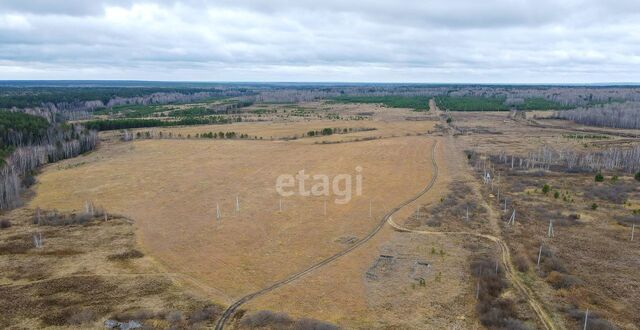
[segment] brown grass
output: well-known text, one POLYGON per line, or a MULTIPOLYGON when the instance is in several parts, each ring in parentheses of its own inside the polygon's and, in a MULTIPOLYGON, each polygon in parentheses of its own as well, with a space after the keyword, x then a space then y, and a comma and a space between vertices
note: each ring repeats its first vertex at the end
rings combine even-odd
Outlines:
POLYGON ((175 309, 190 316, 183 321, 185 326, 196 324, 211 324, 220 314, 220 307, 215 307, 201 300, 184 293, 183 288, 178 288, 168 276, 161 273, 152 260, 136 252, 132 226, 127 219, 115 218, 107 222, 99 221, 90 226, 82 225, 59 227, 44 227, 31 224, 31 210, 17 209, 8 214, 14 224, 0 240, 0 308, 2 312, 0 327, 31 328, 59 327, 66 328, 102 328, 103 320, 117 318, 123 321, 138 320, 149 326, 157 326, 159 322, 166 322, 163 314, 175 309), (33 232, 40 232, 44 240, 44 248, 35 249, 31 238, 33 232), (128 251, 119 256, 117 263, 112 261, 109 253, 114 250, 128 251), (143 318, 132 312, 143 309, 150 311, 148 317, 143 318))

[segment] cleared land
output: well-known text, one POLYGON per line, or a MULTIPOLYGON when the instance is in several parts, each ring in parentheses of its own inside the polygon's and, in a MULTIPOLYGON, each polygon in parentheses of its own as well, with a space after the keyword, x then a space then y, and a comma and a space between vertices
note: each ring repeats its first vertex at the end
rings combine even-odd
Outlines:
MULTIPOLYGON (((359 329, 384 328, 575 328, 583 321, 585 308, 592 310, 592 326, 637 329, 637 258, 637 241, 629 241, 632 210, 640 209, 640 196, 632 174, 612 171, 604 173, 605 181, 594 183, 594 173, 569 171, 558 168, 511 169, 504 155, 528 158, 546 146, 582 152, 596 152, 612 146, 634 146, 634 131, 594 130, 562 121, 514 119, 506 112, 442 113, 435 102, 424 99, 429 112, 354 103, 308 102, 292 105, 256 104, 243 110, 242 123, 135 129, 141 138, 123 142, 124 131, 101 132, 102 144, 98 151, 44 167, 33 190, 34 196, 17 217, 30 233, 29 218, 36 207, 72 212, 80 210, 87 199, 121 217, 135 220, 134 226, 120 227, 108 222, 98 225, 101 240, 96 251, 79 259, 92 267, 89 271, 65 266, 40 276, 45 280, 87 274, 103 275, 110 265, 90 263, 105 258, 108 238, 126 234, 126 250, 139 249, 145 258, 117 264, 174 279, 185 290, 217 304, 204 325, 212 326, 225 306, 245 295, 272 285, 350 246, 369 233, 389 210, 420 192, 434 176, 432 162, 438 163, 439 175, 431 191, 394 213, 392 221, 370 240, 348 254, 288 284, 246 303, 230 322, 231 327, 259 328, 261 324, 277 328, 293 328, 294 320, 259 310, 284 312, 295 318, 309 317, 359 329), (305 170, 305 174, 351 174, 354 181, 357 167, 362 166, 363 192, 344 205, 333 202, 341 196, 280 197, 275 190, 276 177, 305 170), (507 196, 509 210, 518 209, 516 225, 508 225, 502 201, 507 196), (208 133, 235 132, 236 138, 209 138, 208 133), (555 221, 555 238, 546 237, 549 219, 555 221), (484 171, 493 173, 493 186, 482 182, 484 171), (309 136, 330 128, 333 134, 309 136), (431 149, 436 141, 439 145, 432 160, 431 149), (541 266, 536 265, 541 243, 541 266), (216 219, 216 206, 220 207, 221 219, 216 219)), ((40 279, 13 278, 20 272, 14 269, 2 278, 3 284, 18 288, 40 279)), ((97 312, 87 324, 118 310, 114 308, 97 312)), ((168 325, 165 313, 152 315, 160 325, 168 325)), ((160 312, 172 308, 159 303, 147 305, 160 312)), ((193 303, 184 313, 204 307, 193 303)), ((318 182, 309 177, 305 189, 318 182)), ((59 235, 58 231, 47 231, 47 237, 59 235)), ((125 309, 141 308, 124 304, 125 309)))
MULTIPOLYGON (((228 303, 242 295, 259 289, 349 246, 353 241, 369 232, 387 210, 420 191, 430 178, 432 138, 405 135, 423 133, 433 128, 434 122, 391 121, 304 122, 296 125, 255 123, 229 125, 237 131, 246 128, 272 135, 287 135, 327 126, 348 127, 352 125, 376 126, 385 138, 376 140, 334 144, 315 144, 312 138, 293 141, 189 140, 143 140, 130 143, 107 143, 98 151, 86 156, 55 164, 44 170, 35 189, 36 195, 28 207, 56 208, 62 210, 77 210, 88 200, 136 220, 142 250, 156 258, 171 272, 185 273, 217 291, 206 294, 217 302, 228 303), (345 205, 332 203, 336 197, 283 197, 283 211, 279 212, 279 197, 273 187, 279 174, 293 174, 303 169, 309 174, 355 174, 356 166, 363 166, 363 194, 345 205), (216 204, 220 204, 222 219, 216 222, 216 204), (240 212, 234 211, 237 195, 240 200, 240 212), (323 215, 324 200, 328 200, 327 215, 323 215), (369 217, 370 200, 373 206, 373 215, 369 217)), ((369 297, 362 276, 381 252, 372 247, 382 245, 392 232, 386 232, 364 249, 344 260, 343 267, 328 266, 324 271, 249 306, 251 310, 268 308, 300 316, 311 317, 352 325, 386 322, 372 317, 383 303, 380 298, 369 297), (325 292, 324 309, 318 309, 317 291, 325 292), (336 277, 352 283, 338 289, 335 285, 336 277), (294 300, 286 292, 290 289, 296 292, 294 300), (370 309, 368 299, 378 308, 370 309)), ((456 296, 465 295, 465 285, 446 280, 456 296)), ((346 142, 364 132, 330 136, 346 142)), ((472 321, 472 303, 459 314, 472 321)), ((430 250, 420 247, 421 258, 428 259, 430 250)), ((450 315, 435 313, 446 323, 450 315)), ((414 248, 427 243, 411 242, 414 248)), ((201 129, 196 126, 182 129, 201 129)))

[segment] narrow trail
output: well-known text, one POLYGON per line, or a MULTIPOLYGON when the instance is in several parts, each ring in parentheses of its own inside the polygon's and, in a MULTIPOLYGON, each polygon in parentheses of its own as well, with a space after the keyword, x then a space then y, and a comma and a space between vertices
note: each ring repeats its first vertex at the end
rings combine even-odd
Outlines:
POLYGON ((433 172, 432 178, 424 189, 410 199, 405 201, 385 214, 375 228, 374 228, 364 237, 348 248, 329 257, 301 271, 291 275, 287 278, 274 283, 271 285, 258 291, 251 293, 239 299, 228 307, 224 312, 216 324, 215 329, 222 330, 238 308, 244 304, 257 297, 281 287, 315 271, 324 266, 344 256, 370 240, 380 231, 391 217, 394 214, 407 205, 415 201, 429 191, 435 184, 438 174, 438 169, 435 157, 435 153, 438 143, 437 141, 433 144, 431 153, 433 172))
POLYGON ((541 322, 547 330, 554 330, 559 329, 539 301, 537 295, 527 286, 523 283, 517 275, 511 259, 510 251, 506 243, 498 237, 490 235, 471 232, 440 232, 415 230, 409 229, 399 225, 390 218, 386 221, 396 230, 402 232, 406 232, 426 235, 445 236, 473 236, 489 240, 496 243, 500 247, 502 254, 502 261, 508 280, 520 291, 524 294, 525 298, 536 314, 541 322))

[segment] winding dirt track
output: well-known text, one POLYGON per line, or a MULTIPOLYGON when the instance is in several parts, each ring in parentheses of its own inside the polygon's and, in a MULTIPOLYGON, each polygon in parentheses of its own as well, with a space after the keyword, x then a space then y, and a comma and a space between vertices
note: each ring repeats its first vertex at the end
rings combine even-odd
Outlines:
POLYGON ((519 290, 524 294, 529 304, 547 330, 553 330, 560 329, 555 324, 552 318, 547 313, 535 294, 529 287, 524 284, 516 274, 511 259, 509 248, 503 240, 495 236, 470 232, 444 232, 422 231, 409 229, 396 224, 390 217, 387 221, 396 231, 428 235, 450 236, 451 235, 464 235, 473 236, 489 240, 495 242, 500 247, 502 254, 502 261, 508 280, 519 290))
POLYGON ((216 324, 215 329, 222 330, 226 324, 240 306, 259 296, 269 292, 311 273, 349 253, 373 238, 384 226, 391 217, 394 214, 407 205, 415 201, 429 191, 435 183, 438 175, 438 169, 435 157, 435 152, 438 142, 436 141, 433 145, 431 154, 432 158, 433 172, 432 178, 424 189, 410 199, 405 201, 385 214, 375 228, 364 237, 348 248, 329 257, 309 267, 286 278, 258 291, 251 293, 241 298, 232 304, 226 309, 221 317, 216 324))
POLYGON ((556 325, 554 321, 546 311, 543 305, 539 302, 536 294, 519 279, 512 263, 509 249, 506 243, 498 237, 490 235, 468 232, 437 232, 413 230, 400 226, 393 221, 392 215, 407 205, 415 201, 429 191, 435 183, 438 176, 438 168, 435 156, 435 152, 438 142, 433 143, 432 152, 432 158, 433 174, 431 179, 425 188, 412 198, 402 203, 386 213, 376 227, 366 236, 348 248, 309 267, 301 271, 258 291, 249 294, 239 299, 228 307, 216 324, 215 329, 222 330, 226 324, 240 306, 259 296, 274 290, 309 274, 351 252, 374 237, 384 226, 386 222, 398 231, 429 235, 439 235, 444 236, 463 235, 474 236, 489 240, 496 243, 500 247, 502 254, 502 262, 508 279, 526 298, 528 302, 541 322, 547 330, 555 330, 563 328, 556 325))

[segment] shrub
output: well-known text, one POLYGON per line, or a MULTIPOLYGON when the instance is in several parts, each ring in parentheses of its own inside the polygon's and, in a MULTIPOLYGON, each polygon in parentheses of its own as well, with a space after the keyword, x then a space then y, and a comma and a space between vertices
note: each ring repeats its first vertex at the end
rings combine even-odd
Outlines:
POLYGON ((541 262, 541 270, 546 274, 553 272, 566 273, 566 267, 562 261, 552 254, 554 253, 549 250, 545 250, 543 247, 543 256, 545 256, 541 262))
POLYGON ((619 224, 625 226, 630 226, 634 225, 639 226, 640 224, 640 216, 635 211, 632 215, 622 216, 617 217, 616 219, 619 224))
POLYGON ((596 203, 594 203, 591 205, 591 209, 593 210, 597 210, 598 206, 596 203))
POLYGON ((471 266, 472 275, 479 281, 480 289, 478 296, 479 300, 476 307, 481 323, 486 327, 490 329, 526 329, 525 325, 520 321, 516 319, 517 314, 515 310, 513 301, 507 298, 502 298, 502 292, 507 286, 502 269, 498 268, 498 273, 496 269, 495 261, 483 256, 482 258, 472 261, 471 266))
POLYGON ((451 117, 448 117, 446 121, 447 123, 451 123, 453 121, 451 117))
POLYGON ((41 225, 58 226, 84 224, 94 219, 103 220, 105 215, 104 209, 92 206, 94 212, 90 213, 83 212, 66 214, 56 211, 58 210, 47 211, 36 209, 33 216, 33 224, 41 225))
POLYGON ((640 171, 636 173, 634 177, 636 179, 634 180, 640 181, 640 171))
POLYGON ((12 224, 11 224, 10 220, 6 219, 2 219, 1 221, 0 219, 0 229, 3 229, 11 227, 12 224))
MULTIPOLYGON (((590 311, 589 314, 588 329, 593 330, 613 330, 618 329, 608 321, 601 318, 601 317, 597 312, 590 311)), ((584 322, 585 316, 585 309, 579 309, 575 306, 572 306, 567 309, 565 309, 568 315, 573 319, 581 324, 584 322)))
POLYGON ((520 252, 515 256, 514 261, 515 266, 518 271, 523 272, 523 273, 528 271, 529 267, 529 263, 526 256, 522 253, 520 252))
POLYGON ((174 324, 172 323, 177 323, 182 322, 184 318, 182 312, 181 312, 177 310, 173 310, 175 311, 170 311, 165 317, 168 322, 174 324))
POLYGON ((109 255, 106 260, 115 261, 120 261, 124 260, 140 258, 144 257, 144 255, 141 251, 134 249, 133 249, 121 253, 109 255))
POLYGON ((252 328, 266 327, 283 328, 288 327, 294 322, 287 314, 283 313, 277 313, 270 311, 262 310, 243 316, 241 320, 240 319, 240 324, 245 327, 252 328))
POLYGON ((137 320, 142 321, 154 318, 156 317, 156 313, 148 310, 140 309, 142 310, 136 310, 114 314, 112 318, 118 321, 123 322, 127 322, 131 320, 137 320))
POLYGON ((188 318, 189 322, 192 324, 215 319, 218 314, 219 316, 222 312, 218 306, 212 305, 208 305, 203 308, 192 313, 188 318))
POLYGON ((554 194, 554 198, 557 199, 559 198, 560 194, 557 190, 554 194))
POLYGON ((550 191, 550 186, 547 184, 545 184, 542 189, 542 191, 545 195, 546 194, 550 191))
POLYGON ((567 274, 563 274, 555 271, 552 271, 547 277, 547 281, 556 289, 567 289, 579 285, 583 283, 578 277, 571 275, 567 274))
POLYGON ((71 315, 68 319, 68 324, 79 325, 93 322, 96 318, 96 316, 94 312, 90 310, 86 309, 83 310, 77 313, 71 315))
POLYGON ((590 198, 596 198, 615 203, 621 204, 628 200, 629 194, 633 192, 636 188, 636 186, 632 184, 618 184, 614 185, 605 185, 599 186, 587 187, 584 192, 584 196, 590 198))
POLYGON ((340 329, 336 326, 327 322, 312 319, 304 318, 297 321, 293 326, 293 330, 337 330, 340 329))
POLYGON ((604 177, 601 173, 597 173, 595 176, 595 182, 602 182, 604 181, 604 177))

